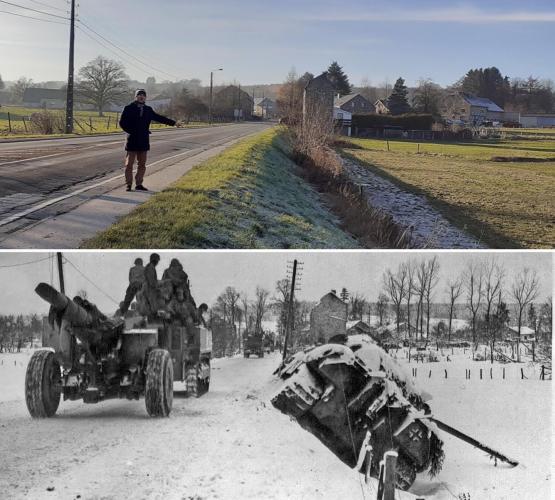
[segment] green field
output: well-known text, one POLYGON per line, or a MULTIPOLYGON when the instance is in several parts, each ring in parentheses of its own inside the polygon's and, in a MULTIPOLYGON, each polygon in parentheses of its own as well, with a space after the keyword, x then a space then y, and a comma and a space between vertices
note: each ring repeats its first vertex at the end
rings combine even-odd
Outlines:
MULTIPOLYGON (((0 109, 0 138, 10 138, 39 137, 45 136, 41 131, 35 128, 30 120, 31 115, 43 110, 38 109, 10 106, 2 106, 0 109), (11 121, 11 133, 10 130, 10 119, 11 121)), ((111 112, 104 112, 104 116, 100 117, 94 111, 76 111, 74 114, 74 133, 78 135, 100 134, 121 132, 118 123, 119 113, 111 112)), ((62 110, 49 110, 56 118, 56 123, 62 128, 65 121, 65 112, 62 110)), ((185 127, 198 127, 208 125, 204 122, 191 122, 185 127)), ((151 128, 155 129, 168 128, 166 125, 152 123, 151 128)), ((53 138, 63 133, 61 132, 48 135, 53 138)))
POLYGON ((364 165, 373 172, 389 179, 410 191, 425 194, 433 205, 453 223, 480 238, 493 248, 555 248, 555 143, 555 135, 553 138, 482 140, 455 143, 435 142, 422 142, 403 140, 349 139, 352 148, 342 144, 340 152, 364 165))
POLYGON ((196 167, 168 188, 154 196, 110 228, 84 244, 85 248, 351 248, 359 246, 357 242, 340 229, 338 221, 322 203, 319 194, 298 175, 297 167, 289 157, 288 146, 279 128, 273 128, 238 143, 217 156, 196 167))

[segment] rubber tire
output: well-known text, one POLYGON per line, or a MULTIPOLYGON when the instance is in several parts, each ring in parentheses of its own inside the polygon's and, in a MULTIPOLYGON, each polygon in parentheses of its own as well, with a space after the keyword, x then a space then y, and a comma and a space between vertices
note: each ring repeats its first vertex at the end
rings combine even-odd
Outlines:
POLYGON ((59 406, 61 393, 61 371, 59 363, 55 358, 54 352, 47 350, 38 350, 33 353, 27 367, 25 381, 25 394, 26 404, 31 417, 36 418, 48 418, 54 416, 59 406))
POLYGON ((169 352, 164 349, 153 349, 148 355, 146 372, 145 395, 145 404, 148 415, 152 417, 168 417, 172 409, 173 397, 173 364, 169 352))

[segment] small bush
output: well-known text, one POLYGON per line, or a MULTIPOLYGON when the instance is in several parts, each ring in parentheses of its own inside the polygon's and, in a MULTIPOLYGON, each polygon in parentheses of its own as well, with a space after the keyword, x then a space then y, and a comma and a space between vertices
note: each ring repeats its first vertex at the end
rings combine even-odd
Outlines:
POLYGON ((46 110, 43 111, 32 113, 30 117, 30 122, 32 126, 38 133, 50 135, 51 134, 64 132, 64 118, 61 114, 46 110))

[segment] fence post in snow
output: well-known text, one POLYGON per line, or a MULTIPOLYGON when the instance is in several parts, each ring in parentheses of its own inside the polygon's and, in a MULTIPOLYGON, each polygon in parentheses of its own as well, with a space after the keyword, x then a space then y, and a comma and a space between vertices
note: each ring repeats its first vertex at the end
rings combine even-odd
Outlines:
POLYGON ((505 379, 505 367, 503 367, 503 379, 505 379))
POLYGON ((447 372, 447 369, 445 369, 445 376, 446 380, 448 376, 447 372))
POLYGON ((429 378, 431 378, 432 371, 430 369, 429 372, 429 378))

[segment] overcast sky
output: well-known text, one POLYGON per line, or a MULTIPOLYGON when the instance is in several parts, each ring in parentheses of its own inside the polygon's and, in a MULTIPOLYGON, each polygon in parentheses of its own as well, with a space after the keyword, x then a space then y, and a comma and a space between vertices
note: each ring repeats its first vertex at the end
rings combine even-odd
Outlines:
MULTIPOLYGON (((430 77, 443 85, 452 83, 473 67, 498 66, 505 75, 526 77, 530 75, 555 79, 555 3, 551 0, 490 0, 484 1, 412 0, 161 0, 79 0, 79 16, 82 21, 135 56, 162 71, 147 69, 127 55, 115 54, 78 30, 76 42, 76 64, 78 68, 99 54, 122 60, 132 78, 143 80, 151 74, 158 80, 199 77, 206 83, 211 69, 223 67, 217 78, 229 82, 236 80, 246 84, 282 82, 292 65, 299 71, 321 72, 335 59, 342 65, 355 85, 365 77, 375 84, 402 76, 412 85, 421 77, 430 77)), ((26 76, 38 81, 67 79, 68 26, 22 18, 0 12, 0 73, 5 81, 26 76)), ((14 3, 65 17, 66 0, 40 0, 48 8, 32 0, 9 0, 14 3)), ((0 10, 63 22, 60 18, 49 17, 0 2, 0 10)))
MULTIPOLYGON (((315 300, 332 289, 340 290, 344 286, 352 292, 359 292, 374 301, 380 291, 382 271, 389 266, 394 267, 408 258, 419 259, 438 255, 442 280, 437 289, 437 300, 443 300, 446 279, 461 272, 470 258, 485 258, 492 253, 472 252, 352 252, 234 252, 194 251, 190 252, 160 252, 163 258, 158 266, 159 279, 173 256, 179 258, 190 278, 193 294, 197 303, 207 302, 210 306, 227 285, 253 296, 256 285, 269 289, 273 295, 276 281, 285 277, 287 265, 294 257, 303 262, 299 299, 315 300)), ((72 296, 82 289, 86 290, 90 299, 107 313, 112 314, 123 297, 127 286, 128 270, 137 256, 148 262, 149 251, 139 252, 64 252, 68 262, 64 266, 67 295, 72 296)), ((39 312, 46 312, 49 307, 32 291, 41 280, 58 286, 57 271, 49 253, 25 252, 0 252, 0 314, 39 312)), ((551 254, 546 252, 496 252, 497 257, 506 267, 508 283, 525 267, 536 270, 541 279, 539 300, 543 302, 552 292, 552 278, 553 264, 551 254)))

